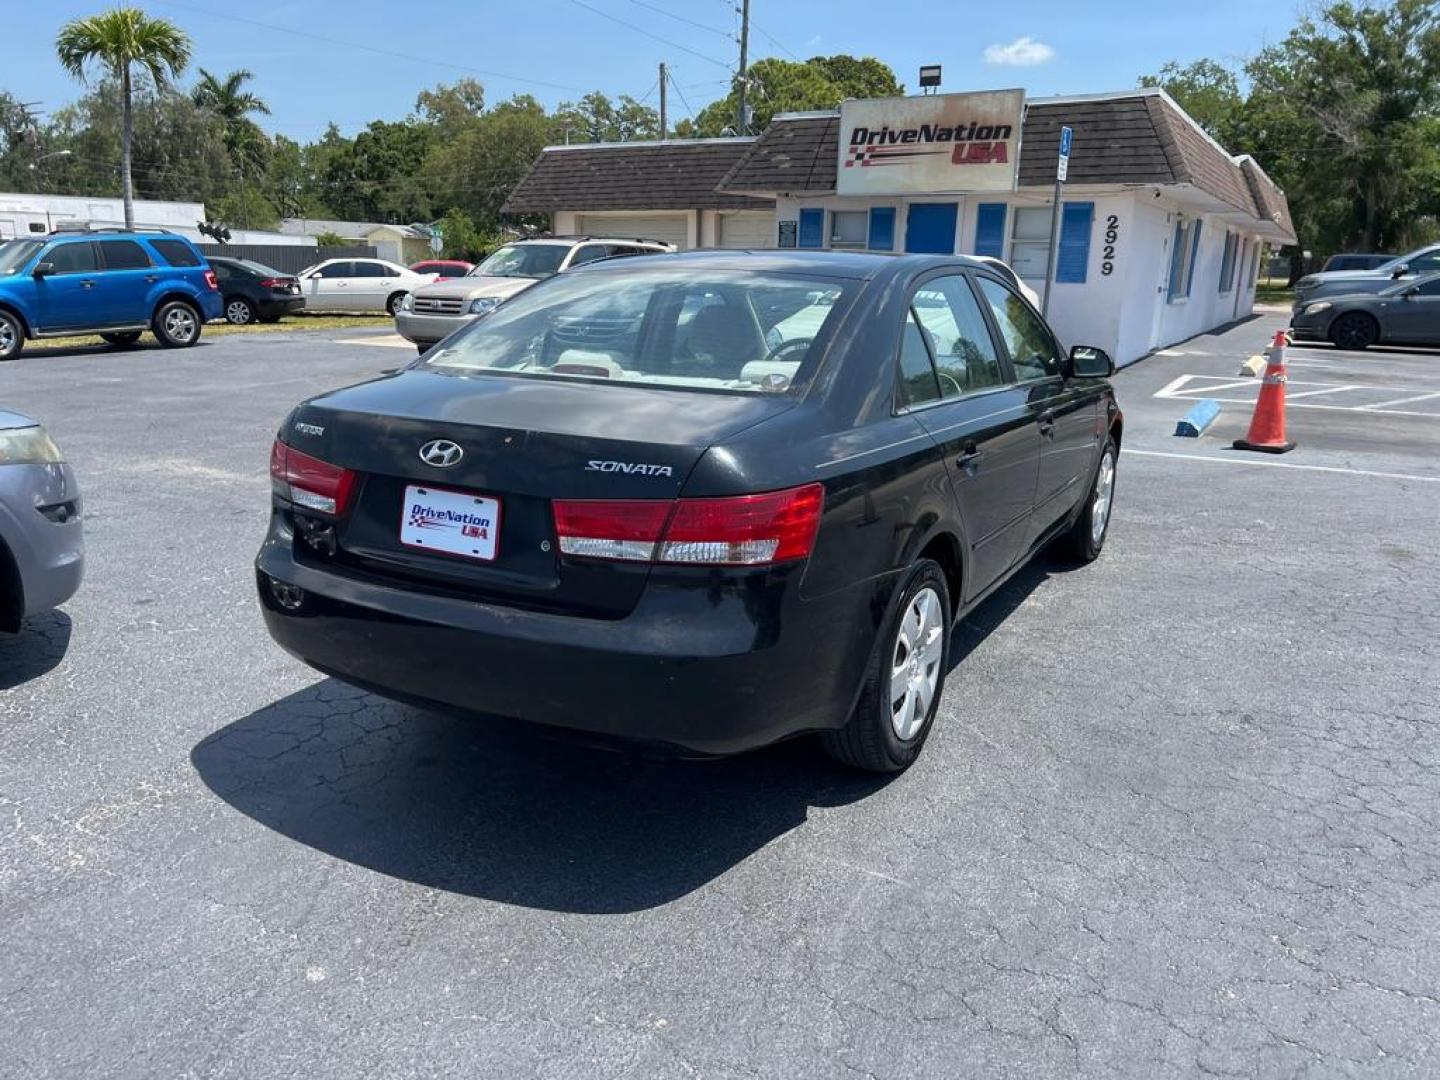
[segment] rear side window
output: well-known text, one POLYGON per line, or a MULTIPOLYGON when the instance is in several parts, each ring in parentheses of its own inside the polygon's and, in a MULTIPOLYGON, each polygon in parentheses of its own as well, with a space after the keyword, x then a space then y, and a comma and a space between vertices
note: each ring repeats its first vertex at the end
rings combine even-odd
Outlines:
POLYGON ((152 264, 148 255, 140 244, 132 240, 102 240, 98 242, 105 269, 113 270, 149 268, 152 264))
POLYGON ((366 278, 376 278, 386 276, 385 270, 380 264, 369 262, 358 262, 354 264, 354 276, 366 278))
POLYGON ((965 280, 958 276, 947 276, 924 283, 914 296, 913 311, 925 332, 933 353, 943 397, 953 397, 1002 384, 1003 379, 996 349, 975 296, 965 280))
POLYGON ((188 244, 178 239, 156 239, 150 241, 151 245, 169 265, 177 267, 195 267, 201 265, 201 259, 198 253, 188 244))
POLYGON ((925 335, 912 309, 907 315, 901 341, 900 360, 899 401, 902 406, 907 407, 938 400, 940 396, 940 389, 925 340, 925 335))
POLYGON ((52 262, 55 274, 94 272, 97 268, 97 264, 93 244, 87 241, 58 244, 42 257, 42 261, 52 262))
POLYGON ((1017 379, 1024 381, 1059 375, 1060 359, 1055 341, 1041 320, 1021 297, 998 282, 984 277, 978 279, 980 287, 994 314, 996 322, 1008 348, 1017 379))
POLYGON ((605 258, 614 253, 625 253, 612 248, 608 248, 604 245, 594 244, 582 245, 575 253, 570 263, 571 268, 593 261, 605 258))

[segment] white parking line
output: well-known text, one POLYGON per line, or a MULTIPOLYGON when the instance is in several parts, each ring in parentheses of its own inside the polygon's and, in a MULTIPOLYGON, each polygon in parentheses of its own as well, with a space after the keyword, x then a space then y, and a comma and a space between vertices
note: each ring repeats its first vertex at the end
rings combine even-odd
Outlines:
POLYGON ((1304 391, 1297 393, 1287 393, 1287 403, 1296 398, 1308 397, 1345 391, 1370 388, 1352 384, 1340 384, 1322 389, 1304 391))
POLYGON ((1360 407, 1360 411, 1373 411, 1395 405, 1406 404, 1440 397, 1440 391, 1434 391, 1416 396, 1404 397, 1360 407))
POLYGON ((1378 478, 1440 483, 1440 476, 1428 476, 1330 466, 1312 465, 1278 461, 1267 458, 1234 458, 1195 454, 1147 450, 1124 447, 1121 455, 1134 455, 1246 466, 1252 466, 1344 474, 1378 478))
MULTIPOLYGON (((1287 405, 1292 404, 1294 408, 1303 408, 1440 419, 1440 412, 1400 409, 1395 406, 1432 400, 1440 397, 1440 391, 1424 387, 1403 387, 1366 384, 1343 384, 1291 379, 1287 385, 1287 405), (1354 404, 1321 403, 1302 399, 1323 395, 1337 395, 1351 393, 1373 394, 1402 392, 1403 396, 1390 398, 1377 402, 1360 401, 1354 404)), ((1241 388, 1257 388, 1261 383, 1254 379, 1235 380, 1227 376, 1186 374, 1178 377, 1154 393, 1153 397, 1191 401, 1208 398, 1224 403, 1254 405, 1254 397, 1218 396, 1219 392, 1241 388)))

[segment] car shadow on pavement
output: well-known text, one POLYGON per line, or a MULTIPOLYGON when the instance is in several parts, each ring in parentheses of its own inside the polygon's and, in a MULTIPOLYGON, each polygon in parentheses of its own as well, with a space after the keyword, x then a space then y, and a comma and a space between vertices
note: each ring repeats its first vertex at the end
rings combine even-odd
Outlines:
POLYGON ((328 678, 225 726, 194 747, 190 760, 205 783, 231 806, 269 828, 336 858, 430 887, 538 909, 582 913, 619 913, 648 909, 683 897, 807 820, 807 807, 847 804, 882 788, 888 779, 848 771, 825 758, 809 738, 722 761, 689 761, 594 749, 499 718, 456 718, 396 704, 328 678))
POLYGON ((1004 584, 962 619, 956 626, 952 635, 948 665, 949 670, 953 671, 1021 606, 1032 593, 1051 577, 1079 569, 1082 564, 1049 551, 1041 551, 1004 584))
POLYGON ((18 634, 0 634, 0 691, 10 690, 45 674, 60 664, 68 649, 72 631, 72 623, 69 615, 57 610, 44 613, 25 619, 18 634))

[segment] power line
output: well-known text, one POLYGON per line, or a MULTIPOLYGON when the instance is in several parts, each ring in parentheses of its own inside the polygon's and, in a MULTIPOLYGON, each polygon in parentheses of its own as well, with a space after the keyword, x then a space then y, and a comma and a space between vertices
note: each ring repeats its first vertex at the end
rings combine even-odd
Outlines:
POLYGON ((730 64, 653 33, 645 28, 629 22, 593 6, 583 0, 570 0, 577 6, 668 46, 727 69, 731 68, 730 64))
POLYGON ((656 5, 649 3, 644 0, 629 0, 635 5, 655 12, 675 20, 723 37, 730 41, 734 39, 729 31, 717 28, 676 14, 656 5))
POLYGON ((427 57, 379 48, 357 42, 338 39, 307 31, 264 22, 246 17, 204 9, 171 0, 153 0, 161 5, 213 18, 224 19, 280 33, 286 33, 337 46, 365 51, 379 55, 418 63, 431 67, 443 67, 475 75, 527 84, 574 93, 587 92, 577 87, 461 65, 427 57))
POLYGON ((757 23, 752 21, 751 25, 764 37, 773 45, 793 60, 799 62, 800 58, 792 52, 782 43, 757 23))
POLYGON ((679 85, 675 82, 673 72, 669 73, 669 80, 671 85, 675 90, 683 106, 693 122, 695 117, 694 111, 689 105, 679 85))

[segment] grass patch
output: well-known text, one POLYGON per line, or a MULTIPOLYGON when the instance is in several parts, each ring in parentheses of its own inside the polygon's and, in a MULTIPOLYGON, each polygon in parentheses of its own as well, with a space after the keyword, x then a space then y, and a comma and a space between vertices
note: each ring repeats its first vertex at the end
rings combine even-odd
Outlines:
MULTIPOLYGON (((388 315, 378 313, 373 315, 355 314, 301 314, 287 316, 278 323, 256 323, 244 326, 235 326, 222 321, 207 323, 202 332, 202 340, 214 336, 222 336, 355 329, 378 329, 393 330, 394 322, 388 315)), ((71 337, 49 338, 28 340, 25 344, 25 353, 41 353, 53 350, 72 350, 86 347, 113 348, 99 339, 98 335, 83 335, 71 337)), ((158 347, 151 333, 146 332, 132 348, 158 347)))
POLYGON ((1291 304, 1294 300, 1294 292, 1280 279, 1272 279, 1262 278, 1257 282, 1255 299, 1257 303, 1280 304, 1291 304))

